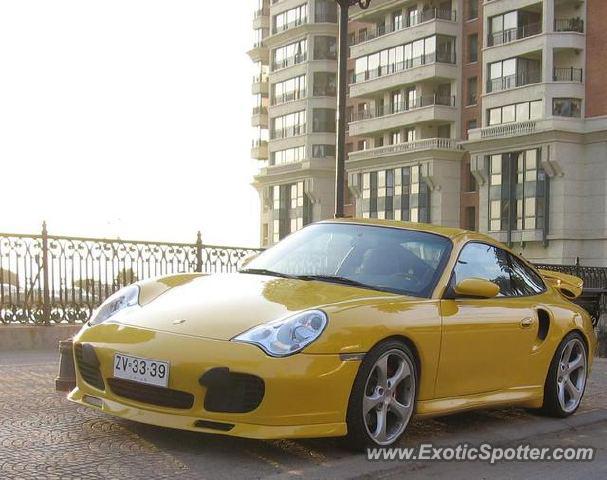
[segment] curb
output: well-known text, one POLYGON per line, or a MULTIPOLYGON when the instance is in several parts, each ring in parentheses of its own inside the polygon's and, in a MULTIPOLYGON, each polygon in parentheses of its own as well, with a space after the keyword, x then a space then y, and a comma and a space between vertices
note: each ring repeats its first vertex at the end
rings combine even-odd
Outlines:
POLYGON ((39 350, 57 349, 60 341, 74 336, 82 327, 82 325, 50 325, 46 326, 14 325, 6 325, 0 327, 0 351, 39 350))

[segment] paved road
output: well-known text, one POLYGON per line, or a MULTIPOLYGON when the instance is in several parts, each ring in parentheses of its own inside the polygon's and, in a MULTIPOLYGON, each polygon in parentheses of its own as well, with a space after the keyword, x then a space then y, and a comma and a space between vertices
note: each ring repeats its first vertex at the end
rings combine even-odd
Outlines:
POLYGON ((590 464, 535 464, 490 466, 478 463, 450 464, 433 462, 410 464, 383 462, 368 462, 364 456, 346 452, 333 440, 277 441, 256 441, 151 427, 113 418, 92 410, 69 403, 62 395, 54 392, 53 381, 57 371, 57 355, 53 352, 21 353, 0 353, 0 479, 112 479, 117 478, 174 479, 295 478, 394 478, 406 471, 408 477, 416 474, 438 478, 447 474, 454 479, 500 475, 504 478, 519 477, 524 471, 526 476, 551 472, 552 479, 571 478, 572 472, 588 472, 587 478, 598 478, 593 473, 604 471, 607 463, 604 447, 607 441, 607 361, 598 361, 580 412, 566 420, 556 420, 533 416, 520 409, 508 409, 461 414, 437 419, 413 422, 404 441, 405 446, 431 442, 450 446, 458 442, 480 443, 486 441, 506 445, 523 439, 542 446, 570 442, 599 446, 598 459, 590 464))

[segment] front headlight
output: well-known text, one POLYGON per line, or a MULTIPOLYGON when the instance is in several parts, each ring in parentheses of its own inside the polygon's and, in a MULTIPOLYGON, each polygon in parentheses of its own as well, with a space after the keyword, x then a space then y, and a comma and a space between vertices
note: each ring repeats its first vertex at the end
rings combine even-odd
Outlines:
POLYGON ((309 310, 289 317, 255 327, 233 338, 232 341, 244 342, 256 345, 263 349, 269 356, 282 357, 297 353, 315 340, 320 336, 327 324, 327 316, 322 310, 309 310))
POLYGON ((131 285, 118 291, 106 299, 102 304, 93 314, 93 315, 89 321, 89 325, 93 326, 104 322, 119 312, 132 307, 138 306, 140 288, 136 285, 131 285))

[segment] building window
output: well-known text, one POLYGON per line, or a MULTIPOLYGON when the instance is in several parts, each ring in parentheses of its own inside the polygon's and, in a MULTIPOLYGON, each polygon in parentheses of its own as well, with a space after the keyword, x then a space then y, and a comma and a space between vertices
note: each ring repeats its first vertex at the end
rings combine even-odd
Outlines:
POLYGON ((466 5, 467 3, 467 19, 470 20, 478 18, 479 6, 479 0, 467 0, 466 5))
POLYGON ((478 34, 473 34, 468 36, 468 41, 467 45, 468 49, 468 63, 476 63, 478 60, 478 34))
POLYGON ((335 1, 331 0, 316 0, 315 5, 315 23, 337 23, 337 5, 335 1))
POLYGON ((314 81, 313 94, 314 96, 335 97, 337 94, 337 82, 336 73, 326 72, 314 72, 314 81))
POLYGON ((336 149, 335 145, 321 144, 319 145, 313 145, 312 148, 313 158, 320 158, 335 157, 336 153, 336 149))
POLYGON ((359 140, 357 144, 357 147, 358 151, 368 150, 368 142, 365 138, 364 140, 359 140))
POLYGON ((477 230, 476 219, 476 208, 472 206, 473 207, 466 207, 464 215, 465 222, 464 229, 473 231, 477 230))
POLYGON ((581 99, 571 98, 553 98, 553 106, 552 111, 554 116, 569 117, 581 118, 581 111, 582 103, 581 99))
POLYGON ((535 101, 518 103, 494 108, 488 110, 487 121, 489 126, 515 122, 520 122, 542 118, 542 100, 537 100, 535 101))
POLYGON ((517 87, 540 82, 541 80, 541 64, 539 60, 523 58, 512 58, 491 63, 488 66, 489 79, 487 83, 487 91, 488 93, 517 87))
POLYGON ((272 67, 273 71, 304 62, 307 58, 307 39, 303 39, 298 41, 278 48, 273 51, 272 67))
POLYGON ((469 77, 467 80, 467 86, 466 105, 477 105, 478 85, 478 81, 477 77, 469 77))
POLYGON ((467 121, 467 131, 469 131, 477 128, 477 119, 472 119, 467 121))
POLYGON ((307 22, 307 3, 281 13, 273 17, 273 33, 279 33, 307 22))
POLYGON ((311 221, 311 210, 309 201, 304 193, 304 182, 298 182, 293 184, 272 186, 270 191, 273 200, 272 225, 272 242, 276 243, 287 235, 300 229, 311 221))
POLYGON ((318 133, 335 133, 336 129, 336 109, 319 108, 313 109, 313 132, 318 133))
POLYGON ((272 89, 272 104, 277 105, 291 101, 300 99, 306 97, 306 75, 302 75, 284 81, 273 84, 272 89))
POLYGON ((364 81, 422 65, 436 63, 455 63, 455 38, 443 35, 435 35, 409 43, 377 52, 372 54, 357 58, 355 62, 355 83, 364 81))
POLYGON ((269 29, 265 28, 256 28, 258 29, 254 29, 254 31, 253 44, 254 48, 260 47, 263 45, 263 41, 268 37, 269 33, 269 29))
POLYGON ((270 158, 270 165, 279 165, 295 163, 299 162, 305 159, 305 146, 301 146, 277 151, 271 153, 270 158))
POLYGON ((403 221, 430 222, 430 194, 428 186, 421 179, 421 168, 418 164, 414 166, 362 173, 362 215, 366 218, 394 219, 403 221))
POLYGON ((529 150, 492 155, 488 157, 489 165, 489 231, 541 229, 545 224, 545 210, 544 199, 546 176, 539 164, 541 152, 539 148, 529 150))
POLYGON ((488 46, 500 45, 541 33, 541 13, 525 10, 515 10, 491 17, 488 22, 489 28, 489 34, 487 40, 488 46))
POLYGON ((396 130, 391 132, 390 132, 389 136, 390 140, 390 145, 396 145, 402 143, 402 139, 400 130, 396 130))
POLYGON ((326 36, 314 36, 314 60, 337 60, 337 44, 336 37, 326 36))
POLYGON ((272 119, 272 125, 271 138, 274 139, 280 138, 279 139, 302 135, 306 133, 306 110, 295 112, 281 116, 272 119))
POLYGON ((393 31, 395 31, 399 30, 403 28, 403 14, 402 10, 397 10, 392 13, 392 23, 393 31))
POLYGON ((375 148, 384 146, 384 137, 381 135, 378 136, 374 138, 374 146, 375 148))

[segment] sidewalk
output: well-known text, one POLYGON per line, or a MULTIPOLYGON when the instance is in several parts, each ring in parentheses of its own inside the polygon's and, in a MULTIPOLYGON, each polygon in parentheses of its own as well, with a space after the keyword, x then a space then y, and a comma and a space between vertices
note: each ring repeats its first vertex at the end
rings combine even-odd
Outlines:
MULTIPOLYGON (((351 478, 363 476, 370 478, 397 476, 404 466, 391 462, 368 462, 365 455, 350 453, 341 449, 335 440, 275 441, 258 441, 158 428, 115 419, 95 411, 69 403, 63 395, 54 392, 54 378, 57 372, 57 354, 53 352, 0 352, 0 479, 69 479, 74 478, 101 479, 112 478, 179 479, 286 478, 351 478)), ((580 412, 567 419, 558 420, 534 416, 520 409, 508 409, 474 412, 412 423, 403 443, 408 446, 423 443, 451 445, 459 442, 505 444, 540 435, 552 438, 554 432, 573 429, 580 433, 607 420, 607 360, 601 359, 596 362, 580 412)), ((419 464, 415 469, 433 466, 419 464)))

